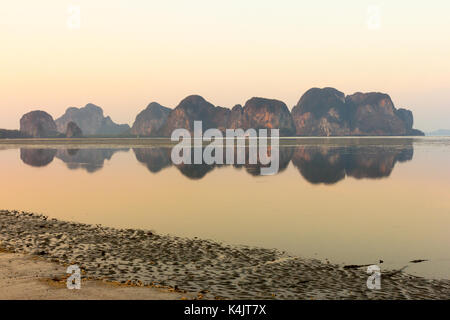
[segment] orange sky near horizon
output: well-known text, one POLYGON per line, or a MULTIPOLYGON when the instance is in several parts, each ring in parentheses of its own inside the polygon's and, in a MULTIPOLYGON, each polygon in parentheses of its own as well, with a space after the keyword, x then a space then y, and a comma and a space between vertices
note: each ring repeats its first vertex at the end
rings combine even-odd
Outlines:
POLYGON ((186 95, 199 94, 215 105, 230 107, 256 96, 283 100, 291 109, 308 88, 330 86, 349 94, 359 91, 377 91, 389 93, 396 106, 410 108, 415 114, 415 127, 426 131, 441 128, 450 128, 450 2, 442 0, 428 1, 311 1, 268 1, 264 0, 230 1, 194 0, 188 1, 60 0, 0 2, 0 36, 2 47, 0 55, 0 128, 18 128, 21 115, 35 109, 46 110, 56 119, 70 106, 80 107, 90 102, 99 105, 115 122, 132 124, 136 115, 153 100, 173 109, 186 95), (80 9, 80 27, 73 26, 76 16, 69 6, 80 9))

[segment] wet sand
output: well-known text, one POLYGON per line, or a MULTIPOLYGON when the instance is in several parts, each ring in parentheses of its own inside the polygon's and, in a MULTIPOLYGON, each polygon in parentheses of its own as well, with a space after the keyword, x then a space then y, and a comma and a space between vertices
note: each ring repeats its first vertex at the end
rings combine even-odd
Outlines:
MULTIPOLYGON (((134 298, 136 293, 122 291, 128 286, 145 287, 132 289, 164 290, 170 297, 155 295, 154 299, 187 298, 214 299, 448 299, 450 295, 450 280, 432 280, 410 275, 400 270, 382 270, 380 290, 369 290, 366 285, 367 278, 366 267, 344 268, 344 266, 293 256, 277 250, 242 246, 233 246, 209 240, 193 239, 158 234, 149 230, 115 229, 101 226, 61 221, 29 213, 1 210, 0 215, 0 246, 4 252, 16 255, 0 257, 0 291, 5 294, 2 280, 17 285, 14 298, 45 298, 41 291, 29 296, 25 285, 19 285, 22 278, 4 274, 14 272, 37 272, 39 279, 51 279, 47 283, 40 281, 39 285, 51 286, 53 282, 65 282, 58 277, 53 281, 55 274, 63 275, 66 266, 76 264, 82 269, 83 279, 88 279, 87 290, 100 290, 85 297, 109 298, 115 296, 108 290, 116 290, 123 297, 134 298), (43 265, 24 264, 25 267, 7 267, 7 259, 38 259, 43 265)), ((78 298, 70 293, 59 298, 67 299, 78 298)), ((140 292, 137 298, 146 298, 140 292)))
POLYGON ((59 264, 46 261, 40 257, 16 253, 0 252, 0 300, 26 300, 30 299, 37 300, 124 300, 133 300, 137 299, 154 300, 192 299, 196 297, 185 293, 175 292, 172 290, 164 288, 153 288, 123 285, 118 285, 114 283, 92 280, 82 279, 81 290, 68 290, 66 284, 67 276, 65 267, 59 264))

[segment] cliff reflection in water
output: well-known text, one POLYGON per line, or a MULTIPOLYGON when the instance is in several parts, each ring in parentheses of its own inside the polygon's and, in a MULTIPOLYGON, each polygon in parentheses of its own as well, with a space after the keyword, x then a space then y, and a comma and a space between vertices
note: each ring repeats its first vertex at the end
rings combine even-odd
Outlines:
POLYGON ((103 168, 105 160, 111 160, 112 156, 117 152, 123 151, 127 152, 129 151, 128 147, 123 149, 59 149, 56 154, 56 157, 61 160, 66 164, 68 168, 72 170, 79 169, 83 169, 90 173, 95 172, 103 168))
MULTIPOLYGON (((376 179, 390 176, 397 162, 411 161, 413 157, 413 148, 412 141, 408 140, 398 144, 383 144, 363 145, 353 144, 343 145, 311 144, 288 146, 280 146, 280 166, 279 173, 286 169, 291 161, 294 166, 307 181, 313 184, 335 184, 347 176, 359 179, 376 179)), ((64 162, 69 169, 83 169, 90 173, 95 172, 103 168, 105 160, 111 160, 115 153, 121 151, 129 152, 129 148, 117 149, 52 149, 20 148, 20 158, 25 164, 36 167, 43 167, 50 164, 55 157, 64 162)), ((152 173, 156 174, 173 165, 170 157, 171 147, 146 147, 132 149, 138 162, 144 165, 152 173)), ((201 179, 218 167, 228 166, 230 165, 184 164, 175 166, 185 177, 196 180, 201 179)), ((254 176, 259 176, 261 165, 232 165, 237 169, 245 168, 246 172, 254 176)), ((248 148, 245 155, 247 160, 248 154, 248 148)))
POLYGON ((157 173, 163 169, 167 167, 171 166, 172 162, 171 163, 170 152, 171 148, 133 148, 136 159, 147 167, 149 171, 153 173, 157 173))
POLYGON ((52 149, 30 148, 20 148, 20 159, 26 164, 35 167, 44 167, 51 163, 55 157, 61 160, 66 164, 67 168, 72 170, 79 169, 83 169, 90 173, 95 172, 103 168, 105 160, 110 160, 114 153, 121 151, 129 151, 129 148, 119 149, 52 149))
POLYGON ((28 165, 35 167, 42 167, 47 165, 52 162, 57 152, 57 149, 44 149, 24 148, 20 148, 20 157, 23 162, 28 165))
POLYGON ((398 147, 385 147, 381 146, 377 147, 372 146, 368 147, 353 146, 337 147, 308 147, 298 146, 296 149, 292 158, 292 163, 306 180, 314 184, 320 183, 331 184, 335 183, 349 176, 359 179, 366 178, 374 179, 379 178, 388 177, 391 173, 396 163, 412 160, 413 156, 413 145, 398 147))

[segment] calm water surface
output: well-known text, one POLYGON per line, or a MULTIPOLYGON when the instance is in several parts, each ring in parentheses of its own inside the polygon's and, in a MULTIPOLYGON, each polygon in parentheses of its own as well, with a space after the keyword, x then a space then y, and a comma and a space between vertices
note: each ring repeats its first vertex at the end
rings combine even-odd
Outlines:
POLYGON ((159 144, 136 147, 128 145, 0 145, 0 208, 21 210, 42 213, 55 218, 122 228, 143 228, 180 236, 206 238, 231 243, 282 249, 296 255, 350 264, 366 264, 384 261, 381 267, 401 267, 408 265, 406 272, 436 278, 450 278, 450 138, 403 138, 293 139, 280 149, 280 172, 273 176, 259 176, 259 167, 251 166, 246 167, 194 165, 173 166, 170 159, 170 147, 159 144), (413 259, 429 259, 428 263, 408 264, 413 259))

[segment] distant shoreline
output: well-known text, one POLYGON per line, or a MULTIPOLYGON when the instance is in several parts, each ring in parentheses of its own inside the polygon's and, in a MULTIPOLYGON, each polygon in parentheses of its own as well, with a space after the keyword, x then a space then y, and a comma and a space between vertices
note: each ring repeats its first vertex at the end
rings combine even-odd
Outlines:
POLYGON ((147 230, 106 228, 102 226, 62 221, 24 212, 0 210, 0 246, 5 250, 36 256, 48 261, 63 265, 78 264, 87 278, 95 280, 103 280, 118 284, 131 282, 140 285, 146 285, 170 287, 177 291, 193 294, 206 299, 447 299, 450 291, 450 280, 432 280, 406 274, 399 270, 383 270, 381 290, 370 290, 366 288, 367 274, 364 266, 352 266, 347 268, 313 259, 305 259, 287 254, 278 250, 228 245, 209 240, 193 239, 162 235, 147 230))
MULTIPOLYGON (((50 145, 53 144, 57 145, 86 144, 100 144, 105 143, 109 144, 138 145, 153 145, 157 144, 166 145, 174 145, 178 143, 170 140, 170 138, 164 137, 151 137, 129 138, 123 138, 109 137, 107 138, 86 137, 82 138, 5 138, 0 138, 0 144, 46 144, 50 145)), ((337 140, 377 140, 393 139, 398 140, 404 139, 409 141, 417 139, 443 138, 439 136, 331 136, 327 137, 321 136, 295 136, 291 137, 279 137, 280 143, 295 140, 305 141, 312 140, 316 142, 319 140, 325 141, 330 140, 336 141, 337 140)))

